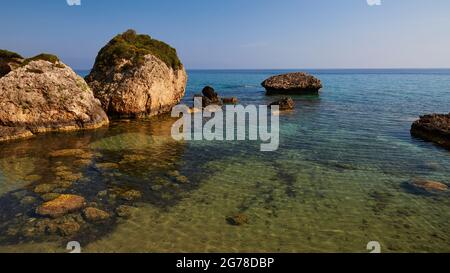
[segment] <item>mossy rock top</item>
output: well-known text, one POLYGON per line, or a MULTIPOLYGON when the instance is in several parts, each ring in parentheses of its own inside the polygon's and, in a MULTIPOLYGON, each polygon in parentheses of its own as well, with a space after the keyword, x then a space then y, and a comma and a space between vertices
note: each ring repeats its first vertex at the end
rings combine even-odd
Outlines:
POLYGON ((0 49, 0 60, 3 61, 7 61, 15 59, 23 59, 23 57, 17 53, 6 50, 0 49))
POLYGON ((22 64, 23 67, 33 61, 35 61, 42 60, 47 61, 53 64, 56 64, 60 62, 60 59, 55 55, 44 53, 43 53, 36 56, 26 59, 22 64))
POLYGON ((147 35, 139 35, 133 30, 129 30, 116 36, 104 47, 100 51, 96 59, 94 67, 94 71, 104 71, 119 64, 121 60, 130 60, 133 64, 138 66, 143 64, 145 56, 150 54, 156 57, 165 63, 167 66, 177 70, 181 68, 182 64, 177 55, 176 50, 164 42, 153 39, 147 35))

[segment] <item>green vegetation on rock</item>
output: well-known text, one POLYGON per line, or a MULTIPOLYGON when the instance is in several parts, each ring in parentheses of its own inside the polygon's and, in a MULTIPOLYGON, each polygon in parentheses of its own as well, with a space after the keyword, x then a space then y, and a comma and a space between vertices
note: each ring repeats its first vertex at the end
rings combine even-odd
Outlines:
POLYGON ((171 67, 175 70, 181 68, 182 64, 177 55, 176 50, 165 43, 154 39, 147 35, 139 35, 133 30, 129 30, 116 36, 104 47, 100 51, 96 59, 94 70, 102 71, 112 66, 116 66, 121 60, 130 60, 134 65, 138 65, 142 64, 146 55, 151 54, 158 58, 170 67, 171 67))
POLYGON ((45 53, 41 53, 43 54, 40 54, 31 58, 26 59, 22 64, 23 67, 33 61, 43 60, 46 61, 56 64, 61 61, 59 59, 56 55, 54 55, 45 53))
POLYGON ((13 59, 23 59, 23 57, 17 53, 6 50, 4 50, 0 49, 0 60, 5 60, 5 61, 13 59))

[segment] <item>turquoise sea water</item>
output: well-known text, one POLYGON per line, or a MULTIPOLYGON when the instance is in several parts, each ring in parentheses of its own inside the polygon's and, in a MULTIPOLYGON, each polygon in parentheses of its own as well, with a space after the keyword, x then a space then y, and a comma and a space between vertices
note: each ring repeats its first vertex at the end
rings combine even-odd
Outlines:
MULTIPOLYGON (((163 117, 144 121, 113 121, 110 127, 88 132, 43 135, 27 140, 0 144, 0 251, 29 251, 62 252, 66 242, 75 239, 81 241, 83 249, 90 252, 208 252, 365 252, 368 241, 379 241, 384 252, 450 252, 450 194, 420 195, 408 191, 403 185, 415 177, 450 183, 450 152, 410 136, 409 130, 413 121, 423 114, 450 112, 450 70, 310 70, 325 84, 320 96, 295 96, 296 111, 280 114, 280 148, 274 152, 260 152, 258 142, 176 142, 170 137, 171 119, 163 117), (113 214, 119 205, 132 205, 132 216, 128 219, 112 216, 107 225, 90 224, 80 220, 81 230, 69 236, 40 234, 35 223, 42 221, 32 212, 43 201, 32 191, 37 185, 59 183, 54 191, 82 195, 90 202, 113 214), (248 223, 242 226, 230 226, 225 218, 238 213, 248 216, 248 223), (141 191, 142 198, 131 203, 116 197, 129 189, 141 191), (61 157, 50 156, 52 152, 63 149, 79 149, 77 154, 61 157), (23 197, 36 197, 35 203, 24 204, 23 197), (98 194, 106 190, 106 197, 98 194)), ((236 96, 242 104, 268 104, 278 98, 266 96, 260 83, 269 76, 286 72, 278 70, 189 71, 188 91, 183 102, 191 104, 193 94, 199 93, 204 86, 211 85, 224 97, 236 96)))

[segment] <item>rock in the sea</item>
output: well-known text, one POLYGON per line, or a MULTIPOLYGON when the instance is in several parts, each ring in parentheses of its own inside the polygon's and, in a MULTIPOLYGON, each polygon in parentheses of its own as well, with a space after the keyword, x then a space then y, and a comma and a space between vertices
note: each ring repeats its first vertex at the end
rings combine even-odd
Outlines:
POLYGON ((46 202, 51 201, 59 197, 62 194, 56 193, 46 193, 41 196, 42 200, 44 200, 46 202))
POLYGON ((73 70, 61 62, 55 55, 42 54, 25 60, 16 68, 0 78, 0 141, 8 140, 32 136, 34 134, 51 131, 65 131, 98 128, 109 123, 108 118, 103 110, 99 101, 95 97, 83 78, 79 77, 73 70))
POLYGON ((413 179, 409 184, 410 187, 414 190, 418 192, 434 194, 435 193, 445 192, 449 189, 448 185, 444 184, 445 183, 429 180, 413 179))
POLYGON ((223 105, 224 104, 235 104, 239 103, 239 100, 235 97, 232 97, 228 98, 222 98, 223 105))
POLYGON ((279 110, 282 111, 292 110, 295 108, 295 104, 292 98, 286 97, 288 98, 284 98, 270 104, 269 107, 272 106, 279 106, 279 110))
POLYGON ((240 213, 235 215, 234 215, 226 218, 227 222, 231 225, 240 226, 248 223, 248 216, 244 214, 240 213))
POLYGON ((101 170, 117 169, 119 168, 119 164, 115 163, 108 162, 104 163, 98 163, 94 166, 97 166, 95 167, 101 170))
POLYGON ((195 94, 194 97, 194 103, 196 99, 201 98, 202 100, 202 107, 206 107, 210 105, 222 105, 222 101, 219 96, 213 88, 209 86, 203 87, 202 94, 195 94))
POLYGON ((68 218, 63 221, 56 226, 57 228, 57 232, 62 236, 71 236, 77 234, 81 228, 81 226, 76 220, 72 218, 68 218))
POLYGON ((132 213, 133 207, 124 205, 120 205, 120 206, 116 208, 116 213, 118 217, 126 218, 130 218, 132 215, 132 213))
POLYGON ((106 220, 110 218, 110 214, 109 213, 99 209, 93 207, 89 207, 83 210, 83 216, 84 216, 86 220, 93 222, 102 221, 106 220))
POLYGON ((129 30, 124 33, 116 36, 99 52, 93 70, 85 79, 101 102, 104 109, 109 115, 121 117, 131 117, 136 118, 153 116, 170 111, 172 107, 178 104, 184 95, 187 81, 187 74, 177 55, 176 50, 163 42, 153 39, 147 35, 139 35, 133 30, 129 30))
POLYGON ((26 206, 31 205, 37 202, 37 199, 35 197, 31 196, 27 196, 23 198, 20 202, 22 205, 26 206))
POLYGON ((85 199, 81 196, 66 194, 64 194, 51 201, 46 202, 40 206, 35 210, 38 215, 54 218, 60 217, 68 213, 74 212, 82 209, 85 205, 85 199))
POLYGON ((450 149, 450 113, 448 114, 434 114, 422 116, 421 115, 420 119, 414 122, 411 129, 411 134, 416 137, 421 138, 425 140, 430 141, 445 148, 450 149))
POLYGON ((121 198, 127 201, 133 201, 141 198, 142 196, 141 192, 136 190, 129 190, 125 192, 123 192, 120 196, 121 198))
POLYGON ((203 88, 202 92, 203 96, 207 98, 208 99, 213 102, 217 102, 219 101, 219 97, 217 93, 215 91, 211 86, 207 86, 203 88))
POLYGON ((323 87, 321 81, 313 76, 306 73, 300 72, 290 73, 271 77, 264 81, 262 85, 266 90, 268 95, 275 94, 285 94, 296 95, 316 93, 323 87))
POLYGON ((56 188, 57 188, 57 185, 53 184, 39 184, 34 188, 34 192, 38 194, 44 194, 48 193, 52 191, 56 188))

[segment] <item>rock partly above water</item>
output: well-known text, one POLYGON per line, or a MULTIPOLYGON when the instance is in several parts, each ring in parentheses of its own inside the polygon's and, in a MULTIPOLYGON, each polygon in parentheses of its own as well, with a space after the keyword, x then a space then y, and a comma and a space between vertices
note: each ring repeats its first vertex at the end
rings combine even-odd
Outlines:
POLYGON ((266 90, 268 95, 275 94, 283 94, 298 95, 305 94, 318 93, 323 86, 320 80, 308 74, 301 72, 294 73, 290 73, 271 77, 264 81, 262 85, 266 90))
POLYGON ((279 106, 279 110, 281 111, 285 111, 292 110, 295 108, 295 104, 292 98, 286 97, 288 98, 284 98, 270 104, 269 106, 279 106))
POLYGON ((179 103, 184 95, 187 81, 187 75, 183 66, 177 56, 176 50, 164 43, 153 39, 147 35, 138 35, 134 30, 130 30, 115 37, 99 52, 93 69, 86 79, 96 96, 100 100, 105 111, 112 116, 140 118, 153 116, 171 111, 172 107, 179 103))
POLYGON ((203 88, 202 93, 203 94, 198 94, 194 95, 194 101, 199 98, 201 98, 202 103, 202 107, 206 107, 210 105, 222 105, 222 101, 219 96, 217 92, 211 86, 207 86, 203 88))
POLYGON ((413 123, 411 130, 412 135, 437 144, 450 150, 450 113, 448 114, 435 114, 427 115, 420 117, 420 119, 413 123))
POLYGON ((109 124, 107 114, 102 110, 100 103, 95 97, 85 81, 70 68, 61 62, 55 55, 40 55, 33 58, 25 60, 19 66, 0 78, 0 141, 29 137, 38 133, 53 131, 66 131, 97 128, 109 124))

